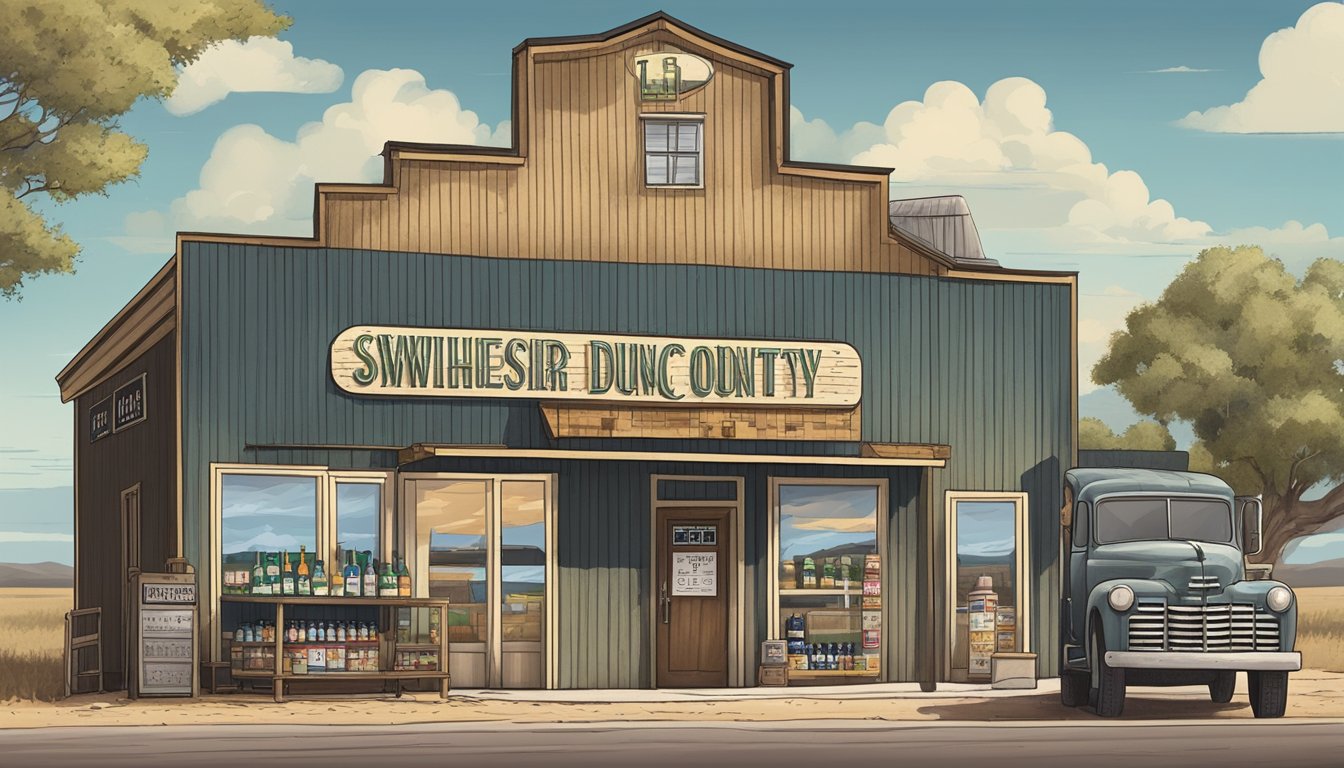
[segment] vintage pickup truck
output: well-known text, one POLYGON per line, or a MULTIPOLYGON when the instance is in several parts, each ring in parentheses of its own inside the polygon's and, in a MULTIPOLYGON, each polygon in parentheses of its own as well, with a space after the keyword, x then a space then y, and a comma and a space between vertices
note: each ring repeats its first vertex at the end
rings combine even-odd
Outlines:
POLYGON ((1244 557, 1260 551, 1262 511, 1259 499, 1235 497, 1230 487, 1218 478, 1200 473, 1121 468, 1073 469, 1066 473, 1062 511, 1061 701, 1068 707, 1091 703, 1101 717, 1121 715, 1128 685, 1208 685, 1213 702, 1231 701, 1238 671, 1247 672, 1251 706, 1256 717, 1282 717, 1286 706, 1288 673, 1301 668, 1300 654, 1293 651, 1296 629, 1296 598, 1288 586, 1270 580, 1247 580, 1244 557))

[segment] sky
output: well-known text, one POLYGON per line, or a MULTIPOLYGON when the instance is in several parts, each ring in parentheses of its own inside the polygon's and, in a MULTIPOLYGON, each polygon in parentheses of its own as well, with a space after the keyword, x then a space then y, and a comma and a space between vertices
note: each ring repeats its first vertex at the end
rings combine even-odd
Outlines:
MULTIPOLYGON (((71 411, 59 398, 53 377, 171 255, 175 230, 310 234, 313 181, 374 181, 382 165, 373 158, 387 139, 499 144, 508 141, 510 51, 525 38, 600 32, 661 9, 703 30, 792 63, 793 157, 893 167, 892 197, 958 192, 968 199, 989 255, 1007 266, 1080 271, 1081 414, 1103 416, 1117 429, 1135 416, 1114 393, 1092 384, 1088 372, 1129 310, 1159 293, 1199 249, 1215 244, 1260 243, 1296 271, 1318 256, 1344 257, 1344 6, 1334 2, 960 2, 505 2, 467 5, 387 0, 381 4, 295 1, 274 3, 295 22, 276 39, 221 45, 182 73, 178 91, 166 102, 143 100, 121 120, 121 127, 150 147, 141 176, 99 195, 43 209, 85 248, 76 274, 28 280, 20 301, 0 301, 8 364, 0 394, 0 561, 63 541, 33 539, 69 509, 36 507, 13 489, 67 489, 71 482, 71 411)), ((1344 557, 1344 534, 1333 534, 1314 551, 1344 557)))

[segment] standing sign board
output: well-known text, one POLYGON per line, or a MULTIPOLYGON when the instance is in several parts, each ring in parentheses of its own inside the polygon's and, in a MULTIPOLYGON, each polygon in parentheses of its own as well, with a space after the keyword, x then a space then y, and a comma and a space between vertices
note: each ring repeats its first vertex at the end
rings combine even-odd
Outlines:
POLYGON ((196 616, 197 594, 195 573, 179 574, 140 573, 134 578, 133 586, 137 609, 136 614, 137 640, 134 652, 137 689, 133 695, 146 696, 196 696, 198 691, 197 662, 198 652, 196 616))

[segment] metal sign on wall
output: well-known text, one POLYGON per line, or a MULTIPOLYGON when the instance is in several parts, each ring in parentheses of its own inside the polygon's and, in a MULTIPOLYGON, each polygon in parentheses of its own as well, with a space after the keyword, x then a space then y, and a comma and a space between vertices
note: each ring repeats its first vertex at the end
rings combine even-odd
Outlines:
POLYGON ((117 388, 112 396, 113 418, 112 431, 117 432, 139 423, 147 418, 145 385, 146 374, 141 375, 117 388))
POLYGON ((859 353, 850 345, 835 342, 697 339, 647 336, 359 326, 346 329, 331 343, 330 372, 339 388, 356 395, 575 399, 672 404, 701 403, 811 407, 843 407, 859 404, 863 375, 859 353))
POLYGON ((107 436, 112 433, 112 399, 109 395, 91 407, 89 417, 90 443, 94 442, 107 436))

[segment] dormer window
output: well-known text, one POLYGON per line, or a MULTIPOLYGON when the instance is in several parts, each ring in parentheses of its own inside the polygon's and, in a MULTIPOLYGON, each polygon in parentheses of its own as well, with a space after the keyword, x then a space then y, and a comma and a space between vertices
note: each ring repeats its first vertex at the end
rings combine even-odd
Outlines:
POLYGON ((646 185, 650 187, 679 187, 698 188, 703 186, 703 115, 672 115, 660 114, 644 118, 644 145, 646 185))

